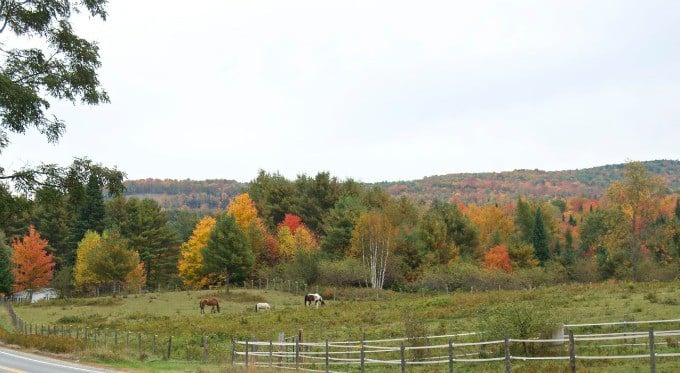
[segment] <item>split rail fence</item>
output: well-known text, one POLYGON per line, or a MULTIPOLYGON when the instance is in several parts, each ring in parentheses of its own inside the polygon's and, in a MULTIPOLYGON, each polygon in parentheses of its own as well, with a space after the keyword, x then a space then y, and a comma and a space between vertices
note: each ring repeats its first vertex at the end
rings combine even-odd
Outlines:
POLYGON ((514 361, 562 361, 572 372, 576 372, 577 362, 629 359, 647 360, 651 372, 655 372, 657 359, 673 359, 680 364, 680 329, 654 331, 653 324, 680 324, 680 320, 660 320, 632 322, 563 325, 567 333, 552 339, 528 339, 508 338, 485 341, 482 333, 467 333, 416 338, 402 338, 371 340, 304 342, 297 337, 291 342, 235 341, 232 351, 232 364, 248 367, 260 367, 330 372, 353 371, 397 371, 428 370, 433 366, 452 372, 458 367, 474 369, 475 364, 491 364, 500 371, 510 372, 514 361), (650 327, 645 331, 631 331, 575 334, 574 330, 582 328, 597 329, 607 326, 622 329, 635 329, 644 324, 650 327))

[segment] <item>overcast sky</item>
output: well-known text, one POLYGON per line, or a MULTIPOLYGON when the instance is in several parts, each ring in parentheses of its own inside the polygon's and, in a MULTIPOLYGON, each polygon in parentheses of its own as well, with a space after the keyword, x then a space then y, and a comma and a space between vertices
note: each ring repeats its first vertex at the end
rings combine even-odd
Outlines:
POLYGON ((12 144, 0 156, 6 170, 43 162, 69 165, 74 157, 87 157, 106 166, 116 166, 131 179, 149 178, 194 179, 223 178, 250 182, 261 168, 293 179, 298 175, 327 171, 341 179, 350 177, 363 182, 409 180, 446 173, 508 171, 515 169, 559 170, 584 168, 633 160, 680 159, 680 1, 390 1, 165 1, 110 1, 108 21, 79 19, 75 26, 84 35, 99 42, 102 64, 100 79, 112 103, 95 107, 54 104, 54 112, 67 122, 67 131, 57 146, 35 133, 11 136, 12 144))

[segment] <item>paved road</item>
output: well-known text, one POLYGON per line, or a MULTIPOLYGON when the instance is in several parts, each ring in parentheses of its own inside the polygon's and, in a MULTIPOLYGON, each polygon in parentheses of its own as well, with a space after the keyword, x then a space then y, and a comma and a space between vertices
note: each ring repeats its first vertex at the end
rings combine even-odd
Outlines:
POLYGON ((100 373, 105 373, 116 372, 113 370, 109 370, 91 367, 83 365, 66 362, 37 355, 20 352, 4 348, 0 348, 0 373, 81 373, 85 372, 100 373))

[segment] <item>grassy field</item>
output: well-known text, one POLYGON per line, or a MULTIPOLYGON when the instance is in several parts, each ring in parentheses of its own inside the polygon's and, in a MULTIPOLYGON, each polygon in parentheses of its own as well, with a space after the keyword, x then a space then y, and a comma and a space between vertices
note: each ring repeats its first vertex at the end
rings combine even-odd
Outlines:
MULTIPOLYGON (((440 335, 485 330, 489 316, 508 306, 529 308, 537 318, 544 318, 553 323, 577 323, 669 319, 680 318, 680 282, 662 283, 608 283, 561 286, 520 291, 462 292, 447 294, 377 292, 367 289, 320 289, 322 294, 327 294, 326 307, 304 307, 302 294, 252 289, 233 289, 229 292, 219 291, 171 292, 109 297, 55 300, 29 305, 15 305, 16 314, 27 323, 97 331, 100 344, 75 351, 79 358, 137 371, 226 371, 228 366, 231 338, 265 341, 276 340, 280 332, 292 337, 302 328, 306 341, 338 341, 368 339, 407 337, 417 334, 440 335), (198 304, 200 299, 213 296, 219 299, 222 312, 200 314, 198 304), (140 335, 147 347, 153 337, 157 338, 158 353, 146 352, 138 353, 122 346, 126 343, 134 347, 140 335), (173 336, 173 358, 169 362, 162 359, 161 344, 173 336), (201 338, 208 335, 210 364, 200 363, 202 353, 201 338), (269 302, 273 308, 272 312, 254 312, 256 302, 269 302), (118 353, 112 349, 114 331, 118 335, 120 347, 118 353), (120 350, 130 351, 133 353, 121 354, 120 350)), ((649 371, 645 361, 623 361, 609 364, 593 362, 579 365, 579 371, 649 371)), ((560 370, 568 368, 568 363, 516 364, 521 371, 560 370)), ((496 371, 501 365, 485 366, 475 365, 468 369, 496 371)), ((672 367, 678 363, 663 361, 658 365, 659 371, 672 367)), ((603 328, 592 327, 577 332, 598 331, 603 328)))

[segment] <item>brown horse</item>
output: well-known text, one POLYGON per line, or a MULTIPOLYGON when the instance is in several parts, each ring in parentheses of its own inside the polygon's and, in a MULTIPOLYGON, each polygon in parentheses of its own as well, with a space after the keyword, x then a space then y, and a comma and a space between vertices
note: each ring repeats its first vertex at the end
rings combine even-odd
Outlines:
POLYGON ((211 306, 211 313, 218 312, 220 312, 220 308, 218 300, 215 298, 211 298, 209 299, 204 299, 199 302, 199 305, 201 314, 205 314, 204 310, 205 306, 211 306))

